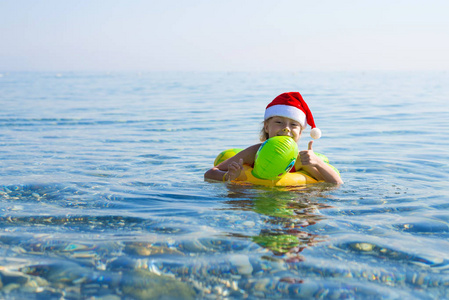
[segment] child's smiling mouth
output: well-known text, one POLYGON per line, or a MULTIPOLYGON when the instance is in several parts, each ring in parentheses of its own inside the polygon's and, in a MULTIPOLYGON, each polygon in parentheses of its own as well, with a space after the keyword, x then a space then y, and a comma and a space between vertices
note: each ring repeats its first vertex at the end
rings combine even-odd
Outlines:
POLYGON ((282 131, 278 133, 277 136, 287 136, 292 137, 294 136, 290 133, 292 132, 282 132, 282 131))

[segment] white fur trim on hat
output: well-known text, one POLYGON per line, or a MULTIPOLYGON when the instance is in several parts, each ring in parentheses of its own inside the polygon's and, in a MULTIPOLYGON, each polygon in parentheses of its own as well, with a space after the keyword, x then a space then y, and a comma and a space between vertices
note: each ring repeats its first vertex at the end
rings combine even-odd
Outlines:
POLYGON ((320 129, 315 127, 316 128, 311 129, 310 136, 314 139, 319 139, 321 136, 321 131, 320 129))
POLYGON ((294 120, 300 123, 303 129, 306 127, 306 116, 303 111, 299 109, 296 107, 289 105, 276 105, 268 107, 265 111, 264 120, 266 120, 272 117, 277 116, 286 117, 294 120))

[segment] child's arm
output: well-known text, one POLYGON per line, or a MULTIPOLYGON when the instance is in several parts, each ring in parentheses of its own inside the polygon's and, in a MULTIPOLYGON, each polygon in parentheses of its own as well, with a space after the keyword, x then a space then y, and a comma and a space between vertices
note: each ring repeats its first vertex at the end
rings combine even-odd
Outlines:
POLYGON ((324 181, 329 183, 344 184, 340 177, 339 174, 321 159, 314 154, 312 147, 313 141, 310 141, 308 145, 308 150, 300 151, 301 169, 303 169, 312 175, 315 179, 324 181))
POLYGON ((256 144, 245 149, 238 153, 234 156, 228 159, 216 166, 208 170, 204 175, 204 179, 210 179, 220 181, 229 181, 234 180, 240 176, 242 172, 243 168, 243 164, 252 165, 254 164, 255 155, 261 144, 256 144))

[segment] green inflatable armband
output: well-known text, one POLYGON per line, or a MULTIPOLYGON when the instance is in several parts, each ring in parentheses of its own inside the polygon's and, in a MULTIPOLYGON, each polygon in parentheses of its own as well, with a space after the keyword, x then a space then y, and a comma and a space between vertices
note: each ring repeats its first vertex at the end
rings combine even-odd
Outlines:
POLYGON ((214 167, 218 165, 229 158, 234 156, 238 153, 244 149, 238 148, 233 148, 221 152, 215 159, 214 163, 214 167))

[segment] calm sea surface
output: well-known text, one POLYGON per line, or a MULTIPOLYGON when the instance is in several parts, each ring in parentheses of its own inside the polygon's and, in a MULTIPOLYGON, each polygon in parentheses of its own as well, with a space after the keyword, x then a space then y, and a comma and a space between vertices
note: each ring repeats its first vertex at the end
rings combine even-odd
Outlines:
MULTIPOLYGON (((295 298, 352 299, 449 299, 449 72, 299 72, 288 73, 2 73, 0 80, 0 299, 221 299, 295 298), (265 106, 277 95, 289 91, 300 91, 312 110, 324 137, 314 142, 314 150, 325 154, 340 171, 345 184, 340 187, 322 184, 291 188, 245 187, 203 180, 203 175, 220 151, 230 148, 241 148, 257 143, 265 106)), ((307 131, 298 145, 304 149, 310 139, 307 131)))

